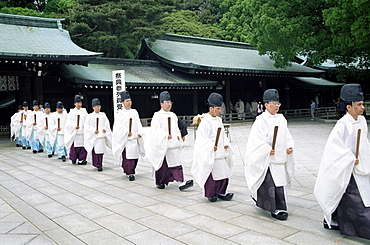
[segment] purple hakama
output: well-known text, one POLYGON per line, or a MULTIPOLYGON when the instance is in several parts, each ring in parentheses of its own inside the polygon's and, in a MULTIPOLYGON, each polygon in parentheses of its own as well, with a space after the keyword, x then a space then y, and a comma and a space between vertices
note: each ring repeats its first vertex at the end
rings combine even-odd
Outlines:
POLYGON ((370 239, 370 207, 365 207, 362 201, 355 179, 352 174, 350 181, 344 194, 337 208, 336 212, 333 213, 332 218, 338 222, 340 233, 344 235, 354 236, 363 238, 370 239))
POLYGON ((80 161, 85 161, 87 157, 87 152, 84 147, 74 147, 74 143, 73 142, 70 149, 69 158, 71 161, 75 161, 79 160, 80 161))
POLYGON ((228 178, 219 180, 214 180, 212 174, 211 172, 204 186, 205 190, 205 197, 210 198, 216 195, 222 195, 226 194, 226 190, 228 185, 229 180, 228 178))
POLYGON ((131 175, 135 174, 135 170, 137 165, 138 159, 127 159, 126 156, 126 149, 124 149, 122 153, 122 166, 123 170, 126 175, 131 175))
POLYGON ((285 199, 284 188, 283 186, 279 187, 276 187, 271 174, 269 167, 268 169, 265 178, 263 182, 257 191, 257 200, 256 205, 261 208, 268 211, 273 212, 276 210, 287 210, 286 201, 285 199))
POLYGON ((166 158, 164 158, 163 164, 159 170, 155 172, 156 185, 164 184, 168 185, 169 182, 173 182, 175 180, 179 182, 183 182, 184 180, 183 173, 183 169, 181 165, 169 168, 167 164, 166 158))
POLYGON ((98 168, 104 166, 102 165, 103 159, 103 155, 105 154, 96 154, 94 150, 94 149, 93 147, 92 154, 92 164, 93 166, 98 168))

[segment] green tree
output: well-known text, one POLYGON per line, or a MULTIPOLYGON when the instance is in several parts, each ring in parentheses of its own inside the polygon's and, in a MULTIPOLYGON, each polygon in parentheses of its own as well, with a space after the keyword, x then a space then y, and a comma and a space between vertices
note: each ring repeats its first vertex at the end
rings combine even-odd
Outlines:
POLYGON ((355 0, 351 1, 333 0, 313 0, 309 1, 299 0, 226 0, 221 3, 221 7, 225 12, 220 25, 225 31, 225 38, 229 40, 247 42, 257 47, 261 54, 267 54, 274 60, 277 67, 283 67, 289 65, 296 55, 308 56, 313 63, 318 64, 328 59, 332 60, 338 64, 348 66, 355 64, 359 67, 369 67, 369 44, 368 40, 370 36, 369 26, 370 20, 370 0, 355 0))
POLYGON ((10 14, 21 15, 38 17, 51 18, 56 18, 57 16, 53 13, 43 14, 34 9, 25 8, 19 7, 2 7, 4 8, 0 8, 0 13, 10 14))
POLYGON ((162 25, 161 23, 161 28, 164 32, 169 33, 207 38, 222 39, 223 33, 218 27, 207 24, 202 24, 199 17, 197 16, 195 12, 188 10, 179 10, 181 11, 176 11, 161 19, 162 25))
POLYGON ((176 10, 188 10, 192 11, 199 17, 199 21, 204 24, 214 24, 219 23, 219 21, 222 17, 222 12, 219 5, 220 5, 221 0, 174 0, 174 3, 176 7, 176 10))
POLYGON ((134 58, 139 49, 142 37, 156 37, 162 34, 159 22, 164 13, 171 12, 173 8, 171 0, 137 0, 115 1, 109 1, 96 0, 92 1, 80 0, 78 4, 68 12, 66 20, 66 28, 70 31, 72 39, 80 46, 89 50, 103 52, 105 57, 134 58))

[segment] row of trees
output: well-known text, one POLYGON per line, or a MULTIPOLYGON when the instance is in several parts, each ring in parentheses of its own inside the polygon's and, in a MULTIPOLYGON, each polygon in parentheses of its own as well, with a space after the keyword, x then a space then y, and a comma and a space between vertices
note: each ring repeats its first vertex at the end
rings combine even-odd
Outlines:
POLYGON ((336 63, 347 67, 370 68, 370 58, 369 54, 370 46, 370 0, 353 0, 349 1, 337 0, 184 0, 17 0, 0 1, 0 12, 7 13, 59 18, 65 18, 64 28, 70 31, 72 39, 80 46, 92 51, 103 52, 106 57, 133 58, 137 53, 142 37, 156 38, 167 32, 192 36, 247 42, 255 46, 261 54, 267 54, 274 60, 277 67, 288 66, 298 54, 308 58, 312 63, 319 64, 328 59, 332 60, 336 63))

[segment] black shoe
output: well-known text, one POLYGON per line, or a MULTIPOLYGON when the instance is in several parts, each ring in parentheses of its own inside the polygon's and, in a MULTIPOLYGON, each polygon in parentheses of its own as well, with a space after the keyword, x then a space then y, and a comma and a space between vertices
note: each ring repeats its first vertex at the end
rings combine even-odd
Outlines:
POLYGON ((37 154, 37 150, 33 150, 33 154, 37 154))
POLYGON ((61 157, 61 158, 64 163, 66 161, 66 157, 64 156, 61 157))
POLYGON ((25 150, 28 148, 26 146, 22 146, 22 149, 25 150))
POLYGON ((54 153, 56 152, 52 152, 52 155, 56 154, 54 153))
POLYGON ((215 194, 214 196, 207 199, 211 202, 216 202, 218 198, 217 194, 216 196, 215 194))
POLYGON ((218 195, 218 198, 225 201, 230 201, 233 197, 234 193, 228 193, 225 195, 218 195))
POLYGON ((135 176, 134 175, 130 175, 129 177, 129 181, 134 181, 135 180, 135 176))
POLYGON ((157 185, 156 187, 159 189, 165 189, 165 184, 162 183, 162 184, 157 185))
POLYGON ((29 147, 28 145, 27 149, 31 149, 30 145, 29 147))
POLYGON ((78 165, 86 165, 87 163, 87 161, 85 160, 81 162, 78 162, 78 165))
POLYGON ((50 154, 49 153, 48 158, 52 158, 52 155, 50 154))
POLYGON ((43 149, 41 149, 37 151, 40 153, 43 152, 43 149))
POLYGON ((100 172, 104 170, 103 169, 102 167, 98 167, 98 171, 100 172))
POLYGON ((339 230, 339 226, 336 222, 336 224, 331 224, 331 228, 329 228, 329 226, 324 218, 323 223, 323 225, 325 229, 338 230, 339 230))
POLYGON ((288 217, 288 212, 284 210, 278 210, 280 211, 271 212, 271 216, 279 220, 286 220, 288 217))
POLYGON ((72 164, 76 164, 76 161, 72 161, 71 160, 72 164))
POLYGON ((179 190, 182 191, 193 186, 193 180, 189 180, 183 185, 179 186, 179 190))
POLYGON ((16 144, 16 147, 19 147, 19 144, 16 144))

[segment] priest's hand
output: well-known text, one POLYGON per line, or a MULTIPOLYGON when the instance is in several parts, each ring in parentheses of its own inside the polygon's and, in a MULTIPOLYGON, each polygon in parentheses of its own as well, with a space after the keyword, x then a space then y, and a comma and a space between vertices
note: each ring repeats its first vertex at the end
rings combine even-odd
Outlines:
POLYGON ((33 125, 37 125, 37 123, 33 123, 33 125))
POLYGON ((217 151, 217 146, 214 146, 214 151, 217 151))
POLYGON ((139 133, 138 136, 140 139, 142 137, 139 133))
POLYGON ((270 153, 270 155, 274 155, 275 154, 275 150, 271 150, 270 153))
POLYGON ((358 165, 359 163, 359 159, 356 159, 355 161, 355 165, 358 165))
POLYGON ((132 132, 129 132, 128 135, 128 137, 131 137, 132 136, 132 132))
POLYGON ((181 137, 184 142, 185 140, 185 136, 183 137, 181 137))
POLYGON ((95 134, 99 134, 99 131, 97 130, 96 129, 95 134))
POLYGON ((49 127, 45 127, 45 130, 49 129, 47 128, 49 127))
POLYGON ((180 136, 177 136, 177 139, 180 140, 180 136))
POLYGON ((291 147, 287 149, 287 154, 291 154, 293 152, 293 148, 291 147))
POLYGON ((224 149, 228 149, 228 147, 230 146, 226 145, 225 144, 224 149))
POLYGON ((168 139, 172 139, 172 135, 168 135, 168 139))
POLYGON ((77 130, 81 128, 78 126, 75 127, 77 130))
POLYGON ((57 128, 57 131, 61 131, 61 128, 57 128))
POLYGON ((104 133, 106 133, 106 130, 104 129, 101 131, 104 133))
POLYGON ((18 121, 21 123, 23 123, 23 121, 18 121))

